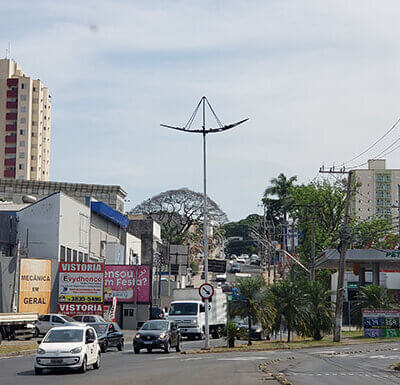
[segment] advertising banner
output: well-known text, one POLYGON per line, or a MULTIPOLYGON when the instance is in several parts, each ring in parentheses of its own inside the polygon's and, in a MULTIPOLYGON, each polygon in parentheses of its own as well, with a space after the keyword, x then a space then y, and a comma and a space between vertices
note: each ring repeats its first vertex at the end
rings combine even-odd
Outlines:
POLYGON ((362 313, 363 317, 364 337, 400 337, 400 310, 390 310, 382 309, 372 310, 364 309, 362 313))
POLYGON ((137 303, 146 303, 150 301, 150 284, 151 280, 150 273, 150 266, 146 265, 138 265, 137 276, 136 275, 136 265, 105 265, 105 272, 104 295, 104 302, 111 302, 114 296, 119 302, 134 302, 135 298, 135 287, 137 291, 137 303), (137 278, 137 281, 135 285, 135 278, 137 278))
POLYGON ((89 263, 67 262, 60 262, 59 269, 59 303, 103 303, 104 263, 89 263))
POLYGON ((49 313, 50 311, 51 283, 51 260, 37 259, 21 259, 20 266, 20 281, 19 304, 19 312, 36 312, 40 314, 49 313))
POLYGON ((71 316, 76 315, 98 315, 103 316, 103 304, 101 303, 58 303, 58 313, 67 315, 71 316))

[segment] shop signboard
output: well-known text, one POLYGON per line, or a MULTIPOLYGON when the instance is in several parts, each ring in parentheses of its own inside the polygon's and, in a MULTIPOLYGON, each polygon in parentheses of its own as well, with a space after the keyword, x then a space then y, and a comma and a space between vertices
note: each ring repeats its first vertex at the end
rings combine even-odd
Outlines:
POLYGON ((51 260, 39 259, 21 259, 20 266, 20 280, 19 303, 19 312, 35 312, 40 314, 49 313, 50 311, 51 283, 51 260))
POLYGON ((59 303, 103 303, 104 263, 71 262, 60 262, 59 269, 59 303))
POLYGON ((363 309, 363 317, 364 337, 387 337, 387 338, 400 336, 400 310, 372 309, 363 309))
POLYGON ((150 272, 151 270, 149 265, 105 265, 105 272, 104 295, 104 302, 111 302, 114 296, 118 302, 131 303, 135 301, 135 290, 137 290, 137 294, 136 299, 138 303, 146 303, 150 302, 150 287, 151 281, 150 272), (138 281, 135 283, 135 278, 138 281), (137 269, 137 275, 136 272, 136 267, 137 269))
POLYGON ((67 315, 71 316, 76 315, 98 315, 103 316, 103 311, 104 311, 102 303, 58 303, 58 313, 67 315))

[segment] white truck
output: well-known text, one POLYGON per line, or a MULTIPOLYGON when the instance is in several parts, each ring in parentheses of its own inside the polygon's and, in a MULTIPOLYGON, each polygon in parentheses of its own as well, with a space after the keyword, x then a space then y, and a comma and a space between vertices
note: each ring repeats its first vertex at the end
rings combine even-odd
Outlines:
MULTIPOLYGON (((205 304, 200 296, 197 288, 186 288, 184 289, 174 289, 173 294, 173 300, 170 305, 168 319, 176 322, 180 330, 182 336, 186 336, 190 339, 198 338, 203 339, 205 335, 205 304)), ((209 304, 209 332, 213 338, 218 338, 227 321, 227 299, 221 288, 214 288, 214 294, 209 304)))
POLYGON ((34 335, 34 324, 38 319, 38 313, 0 313, 0 344, 3 338, 4 339, 10 340, 14 339, 18 336, 23 336, 26 338, 32 338, 34 335))

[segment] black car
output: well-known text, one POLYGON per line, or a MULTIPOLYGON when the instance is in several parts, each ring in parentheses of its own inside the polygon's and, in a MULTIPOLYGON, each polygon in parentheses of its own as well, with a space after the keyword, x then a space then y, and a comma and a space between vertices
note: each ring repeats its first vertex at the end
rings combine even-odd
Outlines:
POLYGON ((164 310, 158 307, 152 307, 151 310, 151 319, 165 319, 165 314, 164 310))
POLYGON ((139 354, 141 349, 146 349, 150 354, 153 349, 162 349, 166 353, 170 352, 170 348, 175 348, 178 353, 180 351, 181 341, 181 337, 180 332, 175 323, 167 320, 150 320, 145 322, 134 338, 133 343, 133 347, 135 354, 139 354))
MULTIPOLYGON (((251 339, 254 340, 258 340, 269 339, 269 336, 263 329, 260 325, 252 325, 251 330, 251 339)), ((244 336, 245 334, 247 339, 248 337, 248 325, 246 324, 239 324, 238 327, 243 330, 244 336)))
POLYGON ((116 322, 103 322, 101 323, 93 323, 89 324, 95 329, 98 337, 98 342, 100 346, 102 352, 105 353, 108 348, 114 347, 121 351, 123 350, 124 346, 124 336, 122 331, 116 322))

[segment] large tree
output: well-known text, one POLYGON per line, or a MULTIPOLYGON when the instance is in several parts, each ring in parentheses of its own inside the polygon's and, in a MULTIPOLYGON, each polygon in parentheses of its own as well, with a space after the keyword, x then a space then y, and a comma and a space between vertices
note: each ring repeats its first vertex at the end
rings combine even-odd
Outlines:
MULTIPOLYGON (((161 224, 162 228, 163 238, 172 243, 180 243, 187 239, 189 230, 194 226, 198 228, 203 218, 203 205, 204 203, 202 194, 185 188, 170 190, 160 193, 146 200, 134 208, 130 213, 137 214, 146 214, 161 224)), ((207 204, 208 216, 210 224, 220 226, 228 221, 227 215, 223 212, 215 201, 207 196, 207 204)))

